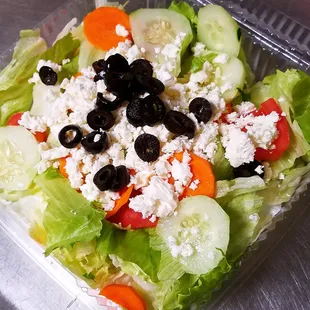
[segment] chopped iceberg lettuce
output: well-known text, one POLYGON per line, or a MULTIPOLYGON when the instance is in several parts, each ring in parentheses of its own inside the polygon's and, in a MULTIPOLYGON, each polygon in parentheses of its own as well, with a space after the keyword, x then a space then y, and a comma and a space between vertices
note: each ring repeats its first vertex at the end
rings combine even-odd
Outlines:
POLYGON ((218 141, 218 147, 216 152, 214 156, 213 171, 214 174, 217 181, 224 180, 228 180, 232 179, 234 175, 233 173, 233 169, 229 162, 225 157, 225 151, 220 141, 218 141))
POLYGON ((71 245, 77 242, 85 242, 90 241, 99 236, 102 226, 101 221, 103 217, 102 213, 94 209, 91 203, 85 199, 82 195, 76 192, 70 185, 69 181, 62 176, 54 169, 49 169, 35 178, 35 183, 42 191, 47 198, 48 202, 48 205, 44 214, 44 224, 47 234, 46 255, 49 255, 53 250, 71 245))
POLYGON ((241 195, 258 191, 266 188, 264 180, 258 176, 253 176, 246 178, 238 178, 228 181, 227 180, 223 181, 217 181, 216 184, 217 191, 216 196, 216 200, 223 208, 234 198, 241 195))
POLYGON ((259 221, 259 216, 258 214, 263 204, 263 198, 259 196, 255 193, 246 193, 248 194, 241 195, 234 198, 230 201, 227 204, 224 208, 225 212, 229 215, 231 221, 230 230, 230 241, 227 252, 227 260, 234 262, 242 255, 253 240, 254 234, 255 229, 259 221))
MULTIPOLYGON (((10 87, 19 85, 28 84, 28 79, 31 78, 36 69, 36 65, 38 60, 40 59, 40 55, 46 51, 47 47, 46 43, 40 36, 40 32, 37 28, 37 30, 22 30, 20 33, 20 39, 15 46, 12 61, 4 68, 0 74, 0 91, 4 91, 9 89, 10 87)), ((1 104, 3 104, 3 100, 0 100, 1 104)))

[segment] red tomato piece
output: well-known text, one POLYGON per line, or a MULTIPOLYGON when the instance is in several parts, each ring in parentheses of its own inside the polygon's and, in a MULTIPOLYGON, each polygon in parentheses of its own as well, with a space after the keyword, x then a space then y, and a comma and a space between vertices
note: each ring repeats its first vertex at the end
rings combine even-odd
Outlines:
POLYGON ((18 113, 13 114, 9 119, 7 123, 7 126, 19 126, 19 121, 20 121, 23 114, 22 112, 18 112, 18 113))
MULTIPOLYGON (((18 113, 13 114, 9 119, 7 123, 8 126, 20 126, 19 123, 23 114, 22 112, 18 112, 18 113)), ((33 134, 36 139, 38 143, 45 142, 46 142, 48 135, 46 131, 44 132, 37 132, 33 133, 33 134)))
POLYGON ((256 148, 255 159, 259 161, 274 161, 279 160, 282 155, 287 149, 290 143, 290 132, 289 125, 285 117, 281 115, 282 111, 280 107, 275 100, 271 98, 261 104, 259 111, 259 115, 267 115, 274 111, 279 114, 279 120, 276 125, 278 132, 278 137, 273 141, 274 149, 267 150, 260 148, 256 148))
POLYGON ((226 103, 225 109, 220 118, 219 119, 222 123, 226 123, 227 121, 226 116, 227 118, 227 115, 232 113, 233 111, 232 107, 230 103, 226 103))
POLYGON ((158 220, 157 218, 155 222, 152 222, 148 219, 143 218, 141 213, 140 212, 136 212, 130 208, 129 209, 128 203, 122 207, 117 213, 108 219, 108 221, 109 221, 116 224, 120 224, 123 228, 127 228, 128 227, 132 229, 150 228, 155 227, 156 227, 158 220))

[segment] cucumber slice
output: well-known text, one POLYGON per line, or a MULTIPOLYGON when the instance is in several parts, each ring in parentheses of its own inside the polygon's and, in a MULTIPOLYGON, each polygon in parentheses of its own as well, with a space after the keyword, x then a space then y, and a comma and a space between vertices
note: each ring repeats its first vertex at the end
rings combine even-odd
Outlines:
POLYGON ((46 98, 48 96, 48 92, 51 91, 54 96, 59 96, 60 92, 60 86, 49 86, 42 84, 44 83, 38 83, 40 84, 35 84, 33 88, 33 103, 30 112, 31 115, 36 116, 49 116, 52 108, 51 106, 51 102, 46 98))
POLYGON ((8 126, 6 127, 1 127, 0 130, 0 189, 3 189, 11 191, 20 190, 26 190, 32 182, 32 180, 36 173, 35 165, 39 164, 40 156, 38 149, 38 145, 33 135, 26 129, 20 126, 8 126))
POLYGON ((223 64, 216 64, 216 67, 219 68, 218 75, 216 70, 215 83, 219 86, 225 88, 225 86, 230 87, 230 88, 226 90, 223 94, 223 98, 228 102, 234 99, 239 93, 238 88, 243 90, 246 78, 246 73, 243 65, 241 61, 236 57, 230 56, 227 62, 223 64))
POLYGON ((206 45, 208 49, 215 51, 227 53, 229 55, 237 57, 239 53, 241 42, 241 31, 237 23, 231 16, 223 7, 216 5, 207 5, 200 9, 198 13, 198 23, 197 27, 198 35, 198 40, 206 45))
POLYGON ((218 204, 216 201, 206 196, 194 196, 182 200, 177 210, 177 214, 167 218, 160 219, 157 226, 156 231, 164 240, 171 250, 172 255, 177 257, 186 272, 192 274, 206 274, 217 266, 223 257, 223 253, 226 252, 229 240, 229 233, 230 221, 228 216, 218 204))
POLYGON ((155 49, 159 48, 160 50, 167 44, 174 42, 178 34, 185 33, 186 35, 182 42, 181 56, 183 55, 193 38, 192 28, 187 18, 181 14, 167 9, 141 9, 134 12, 130 16, 130 21, 133 40, 138 47, 146 49, 146 59, 154 62, 157 58, 156 57, 155 49))

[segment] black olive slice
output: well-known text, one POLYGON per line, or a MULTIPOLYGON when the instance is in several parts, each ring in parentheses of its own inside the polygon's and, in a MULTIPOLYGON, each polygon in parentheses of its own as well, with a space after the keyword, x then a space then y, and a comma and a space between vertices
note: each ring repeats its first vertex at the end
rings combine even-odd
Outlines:
POLYGON ((58 79, 57 73, 51 68, 47 66, 42 66, 39 71, 39 75, 42 82, 46 85, 52 85, 52 86, 56 84, 58 79))
POLYGON ((81 128, 79 126, 75 125, 68 125, 61 129, 61 130, 58 135, 59 142, 66 148, 73 148, 77 146, 81 141, 83 137, 83 133, 81 128))
POLYGON ((104 76, 104 81, 107 88, 107 91, 112 92, 114 95, 119 96, 117 95, 127 94, 129 88, 131 84, 133 77, 131 73, 130 72, 126 73, 111 72, 107 72, 104 76))
POLYGON ((111 55, 106 61, 106 71, 109 72, 120 73, 129 72, 130 68, 127 60, 123 56, 119 54, 114 54, 116 55, 111 55))
POLYGON ((160 154, 160 143, 157 137, 153 135, 149 134, 142 134, 135 140, 134 147, 136 152, 140 159, 146 162, 152 162, 157 160, 160 154))
POLYGON ((236 168, 234 168, 234 172, 235 178, 244 177, 249 177, 257 175, 263 179, 264 177, 264 170, 261 174, 256 171, 257 167, 261 166, 261 163, 255 160, 254 161, 242 165, 236 168))
POLYGON ((189 107, 189 111, 194 114, 199 123, 200 122, 206 123, 209 122, 212 116, 212 107, 210 103, 207 99, 199 97, 197 97, 191 101, 189 107))
POLYGON ((134 76, 137 74, 151 78, 153 75, 153 67, 149 61, 144 59, 138 59, 134 61, 133 61, 130 66, 130 69, 134 76))
POLYGON ((97 93, 97 97, 96 104, 97 108, 101 110, 110 111, 110 112, 115 110, 119 108, 124 101, 125 100, 121 97, 116 97, 116 99, 112 101, 110 101, 104 97, 102 93, 97 93))
POLYGON ((107 70, 107 66, 105 60, 103 59, 99 59, 101 60, 95 61, 92 65, 93 69, 95 70, 96 74, 98 74, 103 71, 106 71, 107 70))
POLYGON ((97 154, 102 152, 108 148, 108 138, 106 133, 105 132, 97 131, 93 131, 83 138, 81 142, 82 145, 86 151, 92 154, 97 154))
POLYGON ((141 108, 141 99, 136 99, 131 101, 130 101, 128 105, 127 104, 126 113, 127 119, 130 124, 136 127, 144 126, 144 121, 142 117, 141 108))
POLYGON ((93 181, 94 183, 100 191, 105 191, 111 189, 115 183, 116 177, 116 168, 112 165, 106 165, 106 166, 100 169, 94 176, 93 181))
POLYGON ((145 125, 152 126, 161 121, 162 121, 165 115, 166 109, 164 104, 161 99, 157 96, 153 95, 149 95, 142 100, 141 105, 141 110, 142 118, 144 121, 145 125))
POLYGON ((130 183, 130 175, 128 170, 125 166, 121 165, 121 166, 116 167, 116 175, 115 182, 111 187, 110 189, 113 191, 117 192, 121 190, 130 183))
POLYGON ((139 83, 141 83, 144 87, 146 92, 150 93, 151 94, 158 95, 164 92, 165 88, 164 84, 159 80, 153 77, 149 78, 145 77, 147 76, 137 74, 135 77, 139 83))
POLYGON ((115 122, 115 118, 113 114, 111 112, 99 109, 96 109, 92 111, 87 115, 87 122, 89 126, 93 129, 97 130, 98 129, 108 130, 114 126, 115 122))
POLYGON ((195 125, 194 123, 189 117, 182 113, 177 111, 170 110, 166 115, 164 119, 164 124, 167 129, 168 130, 174 134, 178 136, 184 135, 188 137, 190 139, 194 137, 195 131, 195 125))

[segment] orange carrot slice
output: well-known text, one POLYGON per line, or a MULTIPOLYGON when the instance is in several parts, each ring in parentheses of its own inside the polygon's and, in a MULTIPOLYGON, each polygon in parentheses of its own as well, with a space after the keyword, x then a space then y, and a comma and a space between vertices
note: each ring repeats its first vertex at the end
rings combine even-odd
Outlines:
MULTIPOLYGON (((192 189, 188 187, 185 188, 183 192, 179 198, 180 199, 191 196, 204 195, 213 198, 215 197, 215 177, 213 173, 211 164, 206 160, 198 156, 193 153, 189 152, 189 154, 192 160, 189 164, 191 171, 193 175, 191 182, 199 179, 199 183, 196 189, 192 189)), ((176 153, 168 160, 171 164, 174 158, 181 162, 183 158, 183 152, 176 153)), ((168 183, 173 184, 174 183, 174 179, 170 178, 168 183)))
POLYGON ((64 158, 60 158, 59 161, 59 171, 64 177, 68 179, 68 175, 65 166, 66 168, 66 157, 62 157, 64 158))
POLYGON ((146 306, 144 301, 143 300, 134 289, 133 287, 124 285, 114 284, 112 284, 105 287, 101 290, 100 295, 104 296, 108 299, 114 302, 127 309, 128 310, 146 310, 146 306))
POLYGON ((76 78, 83 75, 81 72, 77 72, 73 77, 76 78))
POLYGON ((131 186, 127 187, 120 191, 120 198, 117 200, 116 201, 113 210, 107 212, 106 216, 107 220, 109 218, 118 212, 118 210, 128 202, 134 187, 132 184, 131 186))
POLYGON ((126 28, 129 32, 130 28, 130 23, 129 16, 123 11, 117 8, 113 7, 100 7, 87 15, 84 19, 84 33, 89 42, 98 48, 106 51, 112 48, 117 46, 119 42, 124 42, 125 40, 130 38, 130 34, 126 37, 118 36, 115 30, 117 25, 119 24, 126 28))

